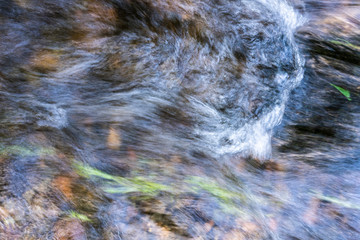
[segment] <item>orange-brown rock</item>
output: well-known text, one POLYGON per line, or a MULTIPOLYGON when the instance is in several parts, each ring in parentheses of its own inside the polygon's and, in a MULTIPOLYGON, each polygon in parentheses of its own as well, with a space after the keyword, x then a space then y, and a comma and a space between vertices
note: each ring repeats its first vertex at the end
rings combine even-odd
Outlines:
POLYGON ((116 150, 120 148, 121 144, 121 138, 119 132, 115 129, 111 127, 110 127, 107 139, 107 147, 111 149, 116 150))

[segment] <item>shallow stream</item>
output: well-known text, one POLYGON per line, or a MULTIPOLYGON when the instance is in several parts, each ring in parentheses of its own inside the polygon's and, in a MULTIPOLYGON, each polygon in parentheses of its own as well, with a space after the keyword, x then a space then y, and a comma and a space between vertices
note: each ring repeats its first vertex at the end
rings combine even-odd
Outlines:
POLYGON ((253 239, 346 239, 353 240, 360 239, 360 18, 360 2, 353 0, 178 0, 1 0, 0 8, 0 239, 130 239, 209 239, 230 240, 253 239))

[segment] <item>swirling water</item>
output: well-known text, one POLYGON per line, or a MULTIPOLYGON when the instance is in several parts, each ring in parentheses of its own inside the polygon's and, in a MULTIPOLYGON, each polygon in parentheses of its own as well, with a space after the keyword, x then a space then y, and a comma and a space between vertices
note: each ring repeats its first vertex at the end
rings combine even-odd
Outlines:
POLYGON ((0 235, 2 239, 334 239, 360 239, 359 212, 359 107, 358 100, 360 44, 359 31, 359 6, 356 1, 264 0, 191 0, 177 1, 155 0, 60 0, 5 0, 0 3, 0 97, 1 101, 0 164, 0 235), (351 102, 334 87, 338 85, 351 93, 351 102))

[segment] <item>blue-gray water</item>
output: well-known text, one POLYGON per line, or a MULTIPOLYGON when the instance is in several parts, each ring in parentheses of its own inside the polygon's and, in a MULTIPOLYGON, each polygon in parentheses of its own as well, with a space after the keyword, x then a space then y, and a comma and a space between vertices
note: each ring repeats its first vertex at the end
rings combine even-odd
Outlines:
POLYGON ((177 1, 155 0, 2 0, 0 7, 0 239, 7 239, 237 239, 360 239, 360 138, 359 102, 360 82, 360 5, 357 1, 263 0, 189 0, 177 1))

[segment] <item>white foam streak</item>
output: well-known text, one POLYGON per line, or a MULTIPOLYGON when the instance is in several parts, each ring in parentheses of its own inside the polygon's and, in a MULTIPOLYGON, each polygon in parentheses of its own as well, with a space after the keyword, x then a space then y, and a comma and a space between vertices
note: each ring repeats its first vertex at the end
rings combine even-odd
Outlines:
POLYGON ((221 130, 215 133, 206 133, 208 140, 214 142, 214 141, 221 142, 221 139, 227 138, 231 144, 216 149, 217 154, 241 153, 245 156, 251 156, 261 160, 263 160, 271 158, 271 141, 273 128, 280 124, 285 110, 285 105, 291 91, 294 88, 301 82, 304 72, 304 60, 301 56, 294 40, 294 31, 305 22, 304 18, 298 13, 284 0, 257 0, 281 18, 279 23, 286 28, 284 29, 290 40, 295 52, 296 70, 291 76, 285 73, 278 73, 275 80, 279 84, 284 85, 288 85, 288 89, 286 89, 281 93, 279 104, 273 106, 270 111, 256 120, 250 121, 236 130, 224 127, 223 125, 221 130))
POLYGON ((283 23, 287 28, 288 29, 291 37, 296 28, 297 28, 305 23, 305 18, 301 15, 291 6, 284 0, 258 0, 259 2, 263 4, 277 15, 279 15, 283 22, 283 23))

